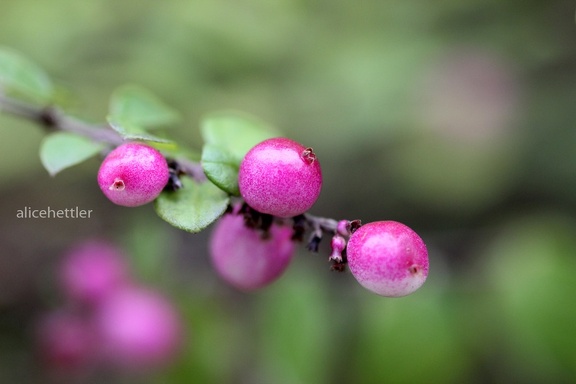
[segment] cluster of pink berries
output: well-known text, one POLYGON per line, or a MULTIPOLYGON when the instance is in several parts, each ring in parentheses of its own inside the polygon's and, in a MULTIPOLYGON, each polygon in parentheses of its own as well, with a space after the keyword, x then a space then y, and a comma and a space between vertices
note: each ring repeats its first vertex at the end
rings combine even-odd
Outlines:
POLYGON ((183 327, 178 313, 169 300, 157 291, 140 285, 132 279, 123 253, 114 246, 102 241, 89 241, 80 244, 69 251, 59 268, 59 282, 67 300, 64 306, 46 314, 39 320, 37 332, 39 353, 48 370, 65 374, 80 373, 88 374, 94 370, 118 370, 124 372, 133 372, 162 367, 178 353, 183 335, 183 327))
MULTIPOLYGON (((211 259, 216 270, 229 284, 243 290, 252 290, 264 287, 278 278, 287 267, 295 251, 293 240, 302 239, 302 222, 310 221, 310 216, 304 216, 319 197, 322 185, 321 166, 313 150, 287 138, 272 138, 257 144, 244 157, 239 167, 238 182, 240 194, 245 203, 236 205, 215 225, 210 244, 211 259)), ((423 284, 428 274, 428 254, 424 242, 412 229, 398 222, 382 221, 361 225, 359 221, 344 220, 334 225, 323 227, 322 231, 332 233, 332 253, 329 258, 335 270, 344 270, 347 264, 352 274, 362 286, 380 295, 394 297, 410 294, 423 284)), ((101 166, 98 177, 100 187, 109 199, 120 205, 135 206, 147 203, 155 199, 166 186, 170 177, 170 171, 166 161, 159 151, 142 144, 130 143, 120 146, 110 153, 101 166)), ((316 230, 308 247, 317 251, 322 236, 316 230)))
MULTIPOLYGON (((239 187, 242 198, 250 209, 243 208, 244 213, 240 216, 236 206, 230 214, 222 218, 213 231, 210 247, 213 264, 221 276, 232 285, 245 290, 257 289, 275 280, 286 269, 294 252, 294 248, 291 241, 298 237, 297 224, 316 201, 320 193, 322 182, 322 175, 319 162, 312 149, 285 138, 273 138, 258 144, 247 153, 239 168, 239 187), (295 218, 292 226, 287 226, 284 218, 295 218)), ((380 295, 392 297, 405 296, 417 290, 426 280, 428 273, 428 256, 425 244, 415 232, 403 224, 392 221, 383 221, 360 225, 359 221, 342 220, 332 229, 332 253, 329 258, 335 270, 343 270, 347 263, 352 274, 362 286, 380 295)), ((311 248, 316 248, 322 236, 314 234, 311 248)))

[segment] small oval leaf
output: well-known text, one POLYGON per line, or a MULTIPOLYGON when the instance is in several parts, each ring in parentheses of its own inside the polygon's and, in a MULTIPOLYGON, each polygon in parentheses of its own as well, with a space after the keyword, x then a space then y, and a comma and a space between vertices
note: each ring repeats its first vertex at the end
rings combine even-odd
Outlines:
POLYGON ((202 137, 206 143, 218 146, 228 151, 237 158, 242 159, 247 152, 255 145, 264 140, 269 138, 281 136, 280 132, 259 119, 251 115, 234 111, 222 111, 210 114, 203 119, 201 123, 201 131, 202 137))
POLYGON ((81 136, 72 133, 64 132, 57 132, 46 136, 43 140, 40 147, 40 158, 42 163, 52 177, 62 170, 82 162, 99 153, 105 146, 99 143, 95 143, 81 136))
POLYGON ((0 47, 0 89, 5 93, 16 97, 20 97, 28 101, 45 103, 51 100, 54 91, 53 86, 49 78, 43 70, 35 64, 17 52, 7 47, 0 47))
POLYGON ((204 172, 208 179, 221 189, 229 194, 239 196, 238 177, 239 165, 242 160, 236 157, 228 151, 212 144, 204 144, 201 161, 204 172))
POLYGON ((107 120, 110 126, 117 132, 121 135, 124 140, 139 140, 160 143, 171 143, 171 140, 165 139, 149 133, 139 126, 134 124, 127 121, 116 120, 113 116, 108 116, 107 120))
POLYGON ((163 103, 158 97, 148 90, 142 87, 134 85, 125 85, 115 90, 111 97, 109 111, 110 117, 117 121, 121 121, 131 125, 139 126, 147 129, 151 129, 175 123, 180 120, 179 114, 172 108, 163 103))
POLYGON ((227 194, 210 182, 198 183, 191 179, 187 178, 182 178, 183 188, 173 192, 164 192, 155 200, 155 208, 157 213, 161 218, 177 228, 190 232, 196 233, 204 229, 220 217, 225 211, 229 203, 229 198, 227 194))

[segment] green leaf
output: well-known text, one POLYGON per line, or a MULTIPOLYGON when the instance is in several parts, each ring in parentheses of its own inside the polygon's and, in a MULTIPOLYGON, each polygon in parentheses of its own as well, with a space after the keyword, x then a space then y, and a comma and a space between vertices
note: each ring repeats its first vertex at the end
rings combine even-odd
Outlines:
POLYGON ((151 146, 162 152, 166 156, 175 159, 179 159, 197 163, 200 162, 201 156, 201 152, 180 145, 175 142, 172 141, 168 142, 151 142, 147 144, 151 146))
POLYGON ((234 111, 221 111, 206 116, 201 123, 201 131, 202 137, 206 143, 214 145, 228 151, 237 158, 242 159, 247 152, 255 145, 264 140, 269 138, 281 136, 280 132, 252 115, 234 111))
POLYGON ((196 233, 202 230, 208 226, 221 216, 225 211, 229 202, 229 198, 227 194, 210 182, 198 183, 191 179, 187 178, 182 178, 183 188, 173 192, 164 192, 155 200, 155 208, 158 215, 163 219, 172 225, 178 228, 189 232, 196 233))
POLYGON ((64 132, 57 132, 46 136, 43 140, 40 147, 40 158, 42 163, 52 177, 64 169, 80 163, 97 154, 104 148, 103 144, 95 143, 81 136, 72 133, 64 132))
POLYGON ((50 101, 53 95, 53 87, 51 81, 42 69, 32 62, 12 49, 5 47, 0 47, 0 91, 16 97, 21 97, 29 101, 44 103, 50 101))
POLYGON ((210 181, 230 195, 239 195, 238 183, 237 179, 240 162, 244 156, 253 146, 266 139, 281 136, 279 131, 253 116, 244 113, 233 111, 221 111, 209 115, 201 122, 201 133, 205 143, 201 160, 204 171, 210 181))
POLYGON ((201 163, 207 178, 220 188, 229 194, 239 196, 238 177, 239 165, 241 160, 228 151, 212 144, 205 144, 203 148, 201 163))
POLYGON ((110 126, 117 132, 121 135, 123 139, 128 140, 140 140, 161 143, 171 143, 171 141, 157 136, 149 133, 143 128, 128 121, 117 120, 112 116, 108 116, 107 120, 110 126))
POLYGON ((180 117, 176 111, 162 102, 159 98, 148 90, 139 86, 133 85, 125 85, 115 90, 111 98, 109 116, 116 121, 121 121, 127 124, 141 127, 151 129, 175 123, 179 121, 180 117))

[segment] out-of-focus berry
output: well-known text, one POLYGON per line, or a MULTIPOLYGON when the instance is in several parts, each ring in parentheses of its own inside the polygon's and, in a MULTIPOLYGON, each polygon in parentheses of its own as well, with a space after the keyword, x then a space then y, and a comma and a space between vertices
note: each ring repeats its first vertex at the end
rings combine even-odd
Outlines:
POLYGON ((95 347, 95 335, 91 326, 90 322, 76 314, 65 310, 58 310, 58 311, 47 313, 44 317, 39 320, 37 328, 38 348, 39 356, 48 369, 55 371, 72 373, 85 370, 94 363, 97 354, 95 347))
POLYGON ((91 240, 77 245, 70 250, 62 262, 59 273, 60 283, 66 295, 72 300, 84 304, 95 305, 101 302, 130 281, 129 269, 123 254, 118 248, 106 242, 97 240, 91 240))
POLYGON ((157 292, 142 288, 131 287, 117 293, 106 300, 95 314, 94 320, 97 333, 100 339, 102 354, 110 364, 129 370, 138 369, 153 369, 168 363, 175 355, 181 345, 183 334, 183 328, 180 317, 175 308, 166 298, 157 292))
POLYGON ((219 275, 227 282, 238 289, 247 291, 259 289, 273 282, 282 274, 289 264, 294 253, 295 245, 292 239, 292 227, 273 224, 265 235, 261 231, 245 226, 243 215, 227 214, 219 220, 211 235, 209 246, 212 263, 219 275))

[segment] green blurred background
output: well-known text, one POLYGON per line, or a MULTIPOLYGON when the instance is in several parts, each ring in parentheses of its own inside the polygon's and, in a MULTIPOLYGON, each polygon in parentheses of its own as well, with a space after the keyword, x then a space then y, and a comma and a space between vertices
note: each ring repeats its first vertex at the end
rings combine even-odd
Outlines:
POLYGON ((43 133, 36 125, 4 115, 0 117, 0 383, 45 383, 35 359, 31 330, 37 316, 60 301, 52 270, 65 250, 77 240, 103 235, 124 246, 133 256, 133 266, 142 279, 168 293, 186 317, 189 339, 184 354, 168 370, 135 382, 283 384, 316 383, 576 383, 576 308, 574 304, 576 253, 576 42, 573 1, 467 0, 373 0, 361 1, 327 0, 70 1, 2 0, 0 7, 0 44, 14 48, 44 68, 58 85, 62 103, 68 112, 92 122, 104 122, 110 93, 125 82, 144 85, 183 113, 184 121, 171 135, 197 149, 202 147, 197 123, 206 112, 232 108, 255 114, 316 151, 324 169, 324 189, 312 213, 337 219, 398 220, 417 230, 429 246, 431 269, 427 283, 417 293, 402 299, 380 298, 361 288, 349 274, 330 273, 325 255, 313 255, 302 249, 285 275, 268 289, 250 295, 237 292, 221 283, 209 265, 206 246, 209 230, 196 235, 181 232, 158 219, 150 206, 127 210, 112 205, 100 194, 95 179, 99 161, 95 159, 51 178, 41 166, 37 152, 43 133), (25 206, 94 209, 91 220, 17 220, 15 211, 25 206))

